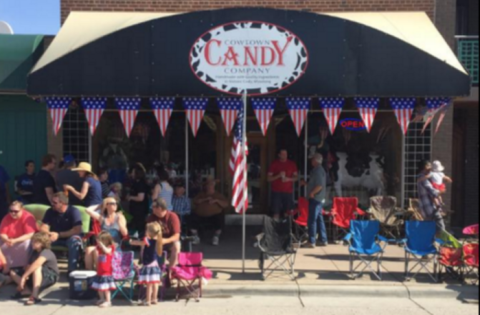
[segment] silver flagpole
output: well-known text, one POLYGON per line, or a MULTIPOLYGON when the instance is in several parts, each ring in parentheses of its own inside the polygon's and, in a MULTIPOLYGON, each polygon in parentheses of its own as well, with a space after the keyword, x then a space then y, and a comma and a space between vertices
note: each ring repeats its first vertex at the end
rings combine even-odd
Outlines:
MULTIPOLYGON (((243 158, 245 162, 244 177, 246 183, 248 183, 248 164, 246 150, 247 152, 247 121, 248 115, 247 111, 248 107, 247 103, 248 97, 247 91, 246 89, 243 98, 244 110, 243 133, 244 131, 243 138, 243 158)), ((243 225, 242 232, 243 236, 242 257, 242 273, 246 273, 246 215, 247 209, 244 209, 242 216, 242 227, 243 225)), ((248 201, 248 184, 247 184, 246 191, 248 201)))

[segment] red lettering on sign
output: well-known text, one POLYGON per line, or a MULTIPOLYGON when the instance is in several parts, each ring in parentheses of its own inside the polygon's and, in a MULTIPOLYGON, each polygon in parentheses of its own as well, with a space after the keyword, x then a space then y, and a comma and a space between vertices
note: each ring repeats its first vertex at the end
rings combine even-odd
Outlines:
POLYGON ((284 64, 284 55, 287 49, 291 42, 292 42, 293 38, 292 36, 291 36, 287 38, 287 42, 283 48, 282 50, 279 46, 279 45, 278 41, 272 41, 274 47, 279 59, 278 64, 278 66, 283 66, 284 64))
POLYGON ((227 66, 227 63, 232 60, 235 66, 239 66, 240 65, 238 59, 239 55, 235 51, 234 47, 232 46, 231 45, 228 49, 227 53, 225 54, 225 58, 222 64, 223 66, 227 66))
POLYGON ((215 43, 218 45, 219 48, 221 45, 221 41, 217 40, 212 40, 208 42, 205 47, 205 58, 208 64, 215 66, 219 65, 221 62, 221 58, 217 61, 219 62, 212 62, 211 59, 211 46, 214 42, 215 43))

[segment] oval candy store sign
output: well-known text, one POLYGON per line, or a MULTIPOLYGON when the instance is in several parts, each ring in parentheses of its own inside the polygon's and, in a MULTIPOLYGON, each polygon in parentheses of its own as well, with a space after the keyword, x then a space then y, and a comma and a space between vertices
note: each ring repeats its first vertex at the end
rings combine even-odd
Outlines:
POLYGON ((200 37, 191 49, 190 60, 192 70, 197 78, 215 90, 234 95, 242 95, 246 92, 250 95, 261 95, 273 93, 289 87, 301 78, 308 66, 308 51, 302 41, 293 33, 279 26, 263 22, 248 21, 231 23, 213 29, 200 37))

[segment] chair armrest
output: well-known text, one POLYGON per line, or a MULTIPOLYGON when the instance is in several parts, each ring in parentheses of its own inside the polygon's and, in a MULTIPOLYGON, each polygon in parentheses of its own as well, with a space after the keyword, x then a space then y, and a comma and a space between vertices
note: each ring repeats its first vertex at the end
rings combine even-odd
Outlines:
POLYGON ((396 240, 388 239, 385 237, 381 235, 379 235, 377 236, 378 240, 379 240, 383 242, 388 243, 394 241, 396 242, 396 240))
POLYGON ((366 216, 368 213, 359 208, 356 209, 357 214, 359 214, 361 216, 366 216))
POLYGON ((399 240, 396 242, 400 245, 406 245, 408 241, 405 237, 404 239, 399 240))
POLYGON ((448 242, 438 238, 436 238, 435 241, 438 245, 443 246, 445 246, 453 243, 449 242, 448 242))

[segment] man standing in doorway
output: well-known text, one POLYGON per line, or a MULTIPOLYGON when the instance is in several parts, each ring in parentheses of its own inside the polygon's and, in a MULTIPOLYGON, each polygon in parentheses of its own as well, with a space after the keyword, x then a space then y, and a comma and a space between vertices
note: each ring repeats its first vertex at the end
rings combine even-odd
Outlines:
POLYGON ((274 219, 279 219, 285 216, 286 212, 293 210, 294 206, 293 200, 294 184, 298 179, 298 169, 296 164, 292 161, 288 159, 288 151, 284 149, 279 151, 278 158, 271 166, 268 173, 268 182, 272 183, 271 187, 272 191, 272 208, 274 219))
POLYGON ((303 181, 302 184, 307 186, 307 191, 309 199, 309 217, 308 221, 309 241, 304 247, 312 249, 316 247, 317 233, 320 237, 320 246, 324 247, 328 245, 328 241, 325 223, 323 216, 323 207, 326 198, 327 178, 326 173, 322 165, 323 161, 323 157, 320 153, 316 153, 312 159, 312 165, 314 169, 312 170, 308 184, 303 181))
POLYGON ((52 177, 52 173, 55 169, 57 164, 57 160, 54 155, 48 154, 43 158, 42 163, 42 168, 35 178, 33 188, 33 203, 37 204, 46 205, 51 205, 53 196, 57 191, 54 178, 52 177))

